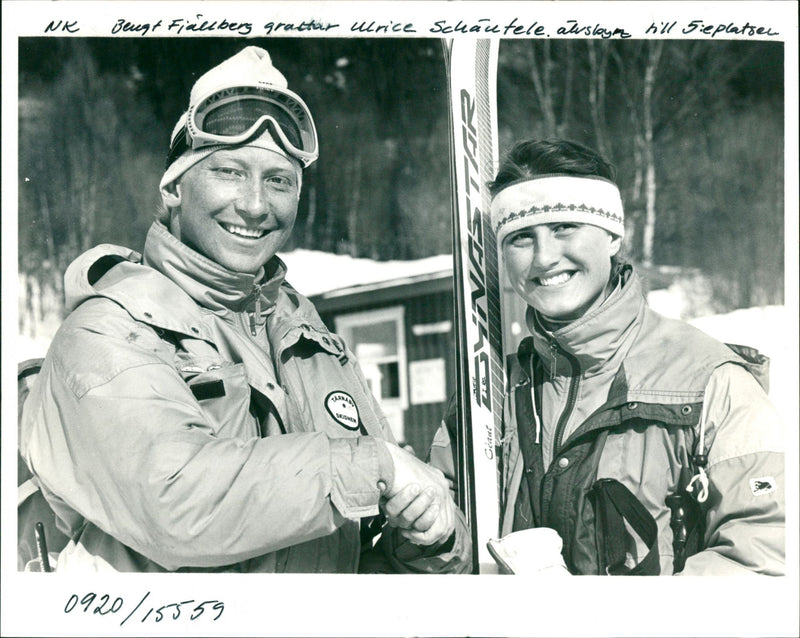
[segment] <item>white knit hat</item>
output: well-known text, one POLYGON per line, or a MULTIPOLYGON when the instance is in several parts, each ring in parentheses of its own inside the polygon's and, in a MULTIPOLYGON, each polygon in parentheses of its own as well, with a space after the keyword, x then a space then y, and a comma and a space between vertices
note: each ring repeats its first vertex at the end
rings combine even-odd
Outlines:
POLYGON ((257 46, 248 46, 239 52, 203 74, 195 83, 190 94, 190 105, 196 105, 198 101, 209 94, 229 87, 246 86, 267 88, 275 90, 288 89, 288 84, 286 78, 273 65, 267 51, 257 46))
POLYGON ((491 222, 499 245, 511 233, 523 228, 539 224, 562 223, 577 223, 594 225, 620 237, 624 237, 624 213, 619 189, 613 182, 599 176, 569 175, 558 174, 537 176, 511 183, 494 196, 491 206, 491 222))

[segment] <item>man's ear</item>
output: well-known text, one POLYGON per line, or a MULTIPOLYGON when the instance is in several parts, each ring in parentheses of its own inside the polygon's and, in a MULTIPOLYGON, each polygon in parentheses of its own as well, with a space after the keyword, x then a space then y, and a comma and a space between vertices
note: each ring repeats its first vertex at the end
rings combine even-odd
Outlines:
POLYGON ((163 200, 165 206, 169 209, 175 208, 179 206, 181 202, 180 184, 177 182, 172 182, 161 188, 162 201, 163 200))

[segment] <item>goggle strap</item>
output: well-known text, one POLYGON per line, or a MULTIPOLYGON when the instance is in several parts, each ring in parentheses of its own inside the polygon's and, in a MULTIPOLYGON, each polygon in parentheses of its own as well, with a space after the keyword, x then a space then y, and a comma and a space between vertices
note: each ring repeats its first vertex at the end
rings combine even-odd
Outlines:
POLYGON ((190 141, 188 138, 188 130, 185 124, 184 124, 173 139, 168 152, 165 169, 170 167, 175 160, 190 148, 190 141))

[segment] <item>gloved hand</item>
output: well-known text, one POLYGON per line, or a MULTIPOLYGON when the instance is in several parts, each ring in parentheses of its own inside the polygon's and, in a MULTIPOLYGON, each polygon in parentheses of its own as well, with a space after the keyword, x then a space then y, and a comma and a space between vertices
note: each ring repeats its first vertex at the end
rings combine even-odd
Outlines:
POLYGON ((528 529, 510 533, 501 539, 491 539, 486 543, 490 553, 497 563, 500 569, 500 573, 551 576, 563 576, 570 575, 561 553, 562 541, 555 529, 541 527, 528 529))
POLYGON ((409 453, 395 445, 386 443, 394 464, 394 484, 384 492, 381 503, 382 509, 391 525, 400 529, 400 535, 418 545, 430 545, 447 540, 455 528, 456 514, 456 506, 451 495, 448 482, 441 471, 428 465, 409 453))

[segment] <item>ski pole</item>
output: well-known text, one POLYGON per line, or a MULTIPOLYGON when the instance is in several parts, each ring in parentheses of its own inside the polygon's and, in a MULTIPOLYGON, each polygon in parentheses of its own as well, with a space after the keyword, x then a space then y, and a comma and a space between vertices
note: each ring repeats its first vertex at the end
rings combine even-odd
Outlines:
POLYGON ((35 523, 35 537, 38 556, 40 563, 41 572, 52 572, 51 566, 50 566, 45 533, 43 524, 40 522, 35 523))

